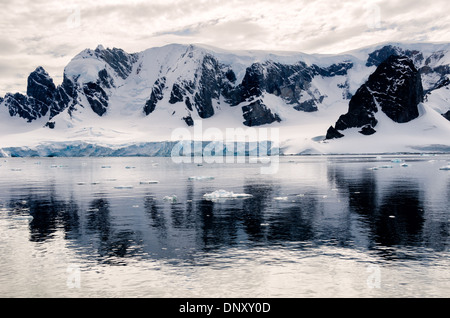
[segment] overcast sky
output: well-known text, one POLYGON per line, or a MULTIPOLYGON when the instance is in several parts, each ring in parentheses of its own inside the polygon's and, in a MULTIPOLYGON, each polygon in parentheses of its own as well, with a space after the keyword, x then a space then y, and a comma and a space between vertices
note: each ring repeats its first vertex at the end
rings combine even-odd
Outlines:
POLYGON ((99 44, 108 47, 119 47, 130 53, 171 43, 202 43, 228 49, 253 49, 298 51, 308 53, 337 53, 385 41, 450 42, 450 0, 353 0, 349 1, 321 0, 317 1, 303 0, 160 0, 143 1, 87 0, 62 1, 40 0, 0 0, 2 15, 0 22, 1 33, 0 46, 0 97, 7 92, 26 91, 26 77, 39 65, 43 66, 58 85, 61 81, 64 67, 74 55, 86 48, 94 48, 99 44))

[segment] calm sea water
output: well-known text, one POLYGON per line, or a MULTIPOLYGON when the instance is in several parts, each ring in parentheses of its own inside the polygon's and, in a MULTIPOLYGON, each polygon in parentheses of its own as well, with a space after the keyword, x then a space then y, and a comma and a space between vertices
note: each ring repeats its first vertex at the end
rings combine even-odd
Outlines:
POLYGON ((450 297, 450 172, 438 169, 450 163, 450 156, 342 156, 282 157, 277 174, 260 174, 263 163, 217 164, 174 163, 170 158, 13 158, 0 159, 0 297, 450 297), (220 189, 252 195, 248 198, 206 200, 203 195, 220 189))

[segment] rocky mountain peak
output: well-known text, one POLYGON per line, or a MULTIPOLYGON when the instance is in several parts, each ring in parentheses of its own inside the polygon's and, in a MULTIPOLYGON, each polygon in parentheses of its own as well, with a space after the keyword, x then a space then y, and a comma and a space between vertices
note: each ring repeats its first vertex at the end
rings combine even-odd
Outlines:
POLYGON ((327 133, 327 139, 341 138, 343 135, 336 132, 351 128, 364 128, 359 132, 365 135, 369 135, 376 132, 375 128, 377 121, 375 114, 379 111, 383 111, 389 118, 398 123, 403 123, 411 121, 419 116, 418 108, 418 104, 423 102, 423 89, 420 74, 411 59, 405 56, 391 55, 383 62, 378 66, 374 73, 370 75, 366 83, 361 86, 350 100, 348 112, 340 117, 336 123, 335 127, 330 127, 327 133))

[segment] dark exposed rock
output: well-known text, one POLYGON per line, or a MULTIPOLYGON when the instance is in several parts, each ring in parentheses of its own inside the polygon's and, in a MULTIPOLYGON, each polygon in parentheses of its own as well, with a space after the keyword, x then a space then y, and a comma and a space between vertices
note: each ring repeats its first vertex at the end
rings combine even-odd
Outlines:
POLYGON ((148 115, 154 111, 156 107, 157 102, 163 98, 163 91, 165 87, 166 79, 164 76, 156 81, 153 87, 152 92, 150 96, 150 98, 146 103, 144 107, 144 111, 146 115, 148 115))
POLYGON ((358 90, 352 98, 349 103, 349 108, 348 113, 341 116, 336 123, 335 128, 338 130, 343 130, 354 127, 361 127, 367 125, 376 126, 377 122, 374 115, 378 110, 376 103, 368 88, 366 84, 363 84, 358 90))
POLYGON ((55 122, 47 122, 45 125, 45 127, 47 127, 51 129, 54 129, 55 127, 55 122))
POLYGON ((83 91, 92 109, 97 115, 102 116, 106 112, 108 105, 108 101, 109 99, 106 93, 103 89, 99 84, 90 82, 83 86, 83 91))
POLYGON ((411 121, 419 116, 417 105, 423 101, 423 88, 420 74, 410 59, 406 57, 396 56, 391 56, 377 68, 377 69, 369 78, 368 85, 373 95, 376 99, 381 107, 382 111, 393 120, 398 123, 403 123, 411 121))
POLYGON ((371 125, 367 125, 363 127, 362 127, 361 131, 359 131, 361 134, 369 136, 367 135, 371 135, 377 132, 376 131, 371 125))
POLYGON ((35 71, 30 74, 27 81, 27 96, 33 98, 37 101, 43 103, 48 106, 53 102, 54 95, 56 88, 51 77, 47 73, 42 67, 38 67, 35 71))
POLYGON ((67 108, 73 106, 76 100, 77 96, 77 91, 75 87, 73 82, 64 75, 62 84, 57 87, 54 98, 54 102, 50 111, 50 119, 57 115, 67 108))
POLYGON ((12 116, 18 116, 25 119, 29 122, 47 115, 52 106, 56 89, 52 79, 42 67, 38 67, 35 71, 30 74, 27 81, 27 95, 23 95, 19 93, 13 94, 5 94, 4 103, 8 108, 9 114, 12 116))
POLYGON ((99 76, 98 83, 103 87, 110 88, 115 87, 114 81, 112 77, 107 73, 106 69, 102 69, 104 70, 99 71, 98 76, 99 76))
POLYGON ((201 76, 198 82, 197 88, 197 92, 194 97, 194 104, 200 117, 203 118, 209 118, 214 115, 213 99, 219 99, 221 92, 222 80, 224 79, 222 70, 221 66, 218 62, 214 57, 210 55, 206 55, 203 60, 202 65, 201 72, 201 76))
POLYGON ((255 100, 265 92, 281 97, 287 103, 293 105, 294 109, 301 111, 312 112, 318 110, 317 105, 321 103, 325 96, 319 92, 311 90, 311 82, 315 76, 331 77, 341 75, 346 75, 348 70, 354 65, 350 62, 338 63, 325 68, 316 65, 308 66, 302 62, 292 65, 286 65, 269 61, 264 63, 255 63, 248 67, 242 82, 234 91, 229 101, 231 105, 236 105, 242 102, 255 100), (305 95, 310 98, 305 100, 305 95))
POLYGON ((342 134, 336 129, 332 126, 330 126, 328 130, 326 135, 326 139, 336 139, 344 137, 344 135, 342 134))
POLYGON ((442 114, 443 117, 450 121, 450 110, 448 111, 444 114, 442 114))
POLYGON ((184 96, 186 93, 184 89, 177 83, 175 83, 172 88, 171 94, 170 96, 169 103, 174 104, 178 102, 182 102, 184 100, 184 96))
POLYGON ((193 126, 194 124, 194 122, 191 116, 189 115, 190 116, 183 117, 183 119, 188 126, 193 126))
POLYGON ((95 55, 100 58, 104 60, 122 79, 126 79, 132 71, 133 65, 138 59, 138 54, 129 54, 124 51, 120 49, 115 48, 111 49, 104 49, 98 46, 95 51, 95 55))
POLYGON ((7 93, 4 99, 4 103, 8 108, 10 116, 18 116, 25 119, 29 122, 35 120, 44 116, 48 113, 49 106, 37 100, 32 97, 28 97, 24 95, 19 93, 11 94, 7 93))
POLYGON ((259 100, 258 100, 248 105, 242 106, 243 116, 245 120, 244 125, 252 127, 254 126, 258 126, 275 122, 280 122, 281 120, 277 114, 273 114, 270 109, 269 109, 259 100))
MULTIPOLYGON (((375 115, 379 110, 383 111, 389 118, 398 123, 404 123, 412 120, 418 117, 418 104, 423 101, 423 91, 420 74, 410 59, 404 56, 392 55, 385 61, 379 65, 375 72, 371 74, 367 82, 360 87, 350 101, 348 112, 340 117, 336 123, 335 129, 341 131, 350 128, 357 127, 364 128, 359 132, 366 135, 375 133, 374 127, 378 124, 375 115)), ((329 130, 331 138, 333 136, 333 132, 329 130)))
POLYGON ((185 102, 185 104, 190 111, 191 111, 193 110, 192 105, 192 104, 189 97, 186 97, 185 102))
MULTIPOLYGON (((232 93, 233 87, 232 82, 237 80, 233 71, 229 68, 219 63, 216 58, 211 55, 207 54, 202 59, 200 67, 196 72, 194 81, 180 81, 173 84, 170 96, 169 103, 174 104, 184 101, 187 108, 191 111, 195 109, 201 118, 208 118, 214 115, 213 100, 218 100, 222 95, 227 99, 234 94, 232 93)), ((193 48, 189 47, 187 51, 183 56, 191 58, 194 56, 187 53, 193 48)))
POLYGON ((377 67, 391 56, 393 55, 404 56, 410 58, 413 63, 418 64, 424 60, 423 54, 421 52, 414 50, 404 50, 399 47, 390 45, 386 45, 380 49, 374 51, 374 52, 370 53, 367 61, 366 66, 370 67, 371 66, 377 66, 377 67))

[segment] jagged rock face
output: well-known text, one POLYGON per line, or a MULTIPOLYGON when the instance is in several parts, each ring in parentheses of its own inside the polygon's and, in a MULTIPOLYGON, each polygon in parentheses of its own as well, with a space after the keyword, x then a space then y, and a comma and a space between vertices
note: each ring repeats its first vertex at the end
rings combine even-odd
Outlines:
POLYGON ((450 110, 448 111, 444 114, 442 114, 443 117, 450 121, 450 110))
POLYGON ((391 56, 377 68, 377 70, 370 76, 367 84, 371 91, 374 97, 378 102, 383 112, 394 121, 398 123, 403 123, 411 121, 419 116, 417 105, 423 101, 423 89, 420 74, 410 59, 406 57, 396 56, 391 56))
POLYGON ((94 83, 90 82, 83 86, 83 91, 92 109, 97 115, 102 116, 107 110, 108 104, 108 100, 109 100, 108 96, 102 87, 99 83, 94 83))
POLYGON ((154 111, 156 107, 157 102, 163 98, 163 91, 165 87, 166 81, 166 77, 161 77, 163 78, 157 80, 154 85, 152 91, 150 98, 146 103, 144 107, 144 112, 147 116, 148 115, 154 111))
POLYGON ((52 79, 42 67, 39 67, 29 75, 27 83, 27 94, 26 96, 19 93, 6 95, 4 101, 8 109, 11 116, 18 116, 23 118, 30 122, 39 118, 46 116, 52 106, 56 89, 52 79))
MULTIPOLYGON (((179 46, 154 53, 129 54, 119 49, 105 49, 100 46, 93 50, 85 50, 75 57, 66 68, 62 84, 56 87, 52 80, 42 68, 37 68, 28 78, 27 94, 7 94, 0 102, 2 106, 6 106, 11 116, 19 116, 30 122, 40 118, 47 118, 47 127, 53 128, 61 122, 66 123, 67 116, 61 121, 54 118, 64 111, 72 118, 80 109, 92 109, 93 116, 106 116, 111 104, 127 107, 139 116, 151 116, 158 107, 169 109, 168 114, 178 118, 184 124, 192 127, 196 118, 211 118, 219 111, 227 111, 228 106, 241 108, 243 123, 248 126, 256 126, 285 120, 274 109, 289 107, 300 112, 314 112, 320 109, 324 111, 336 101, 349 100, 349 112, 341 116, 329 133, 329 138, 337 138, 344 134, 339 132, 353 126, 360 128, 361 134, 368 135, 375 133, 377 124, 376 113, 381 110, 396 122, 407 122, 418 116, 417 105, 422 96, 438 96, 430 99, 430 104, 439 99, 444 87, 450 87, 450 67, 447 62, 448 51, 421 52, 388 45, 369 54, 367 63, 354 56, 333 58, 331 63, 325 58, 310 57, 315 63, 306 64, 309 58, 296 62, 290 58, 273 56, 273 60, 262 60, 258 57, 239 56, 234 53, 224 54, 194 46, 179 46), (360 68, 365 72, 365 66, 377 68, 369 80, 353 95, 353 87, 359 80, 360 68), (412 63, 397 61, 401 68, 385 62, 392 55, 403 56, 412 63), (422 76, 423 88, 421 94, 420 76, 422 76), (349 74, 354 62, 357 66, 349 74)), ((447 108, 442 108, 438 111, 448 118, 447 108)), ((80 118, 90 116, 89 112, 81 112, 80 118)), ((283 115, 292 114, 290 108, 283 115)))
MULTIPOLYGON (((220 96, 224 96, 225 99, 229 99, 232 94, 231 91, 234 87, 233 82, 237 78, 229 66, 224 65, 218 62, 212 55, 206 54, 202 59, 193 80, 182 79, 175 82, 170 89, 170 94, 169 103, 172 104, 183 102, 189 111, 196 111, 201 119, 211 118, 215 113, 213 102, 215 100, 219 100, 220 96)), ((163 99, 166 86, 166 77, 161 77, 155 82, 149 99, 144 107, 145 114, 148 115, 157 107, 157 103, 163 99)), ((185 58, 192 58, 191 46, 182 57, 185 58)), ((191 126, 192 117, 188 114, 186 123, 191 126)))
POLYGON ((120 49, 115 48, 111 49, 103 49, 100 45, 95 51, 95 55, 99 58, 105 61, 116 73, 119 76, 123 79, 126 79, 133 70, 133 65, 138 59, 138 54, 129 54, 124 51, 120 49))
POLYGON ((38 67, 35 71, 30 74, 27 81, 27 96, 35 99, 35 100, 47 105, 50 105, 53 101, 54 95, 56 88, 53 81, 47 73, 42 67, 38 67))
MULTIPOLYGON (((75 86, 73 82, 68 79, 66 75, 64 75, 62 85, 58 86, 55 93, 53 106, 50 110, 50 119, 51 119, 63 111, 67 108, 69 108, 69 113, 72 109, 77 97, 77 91, 75 86)), ((47 127, 54 127, 54 124, 47 127)))
POLYGON ((353 66, 350 62, 347 63, 335 64, 327 68, 322 68, 316 65, 308 66, 302 62, 292 65, 287 65, 270 61, 263 63, 255 63, 247 68, 245 76, 241 84, 237 88, 237 92, 232 96, 235 98, 230 101, 232 105, 236 105, 242 102, 247 101, 254 100, 265 92, 281 97, 287 103, 293 105, 294 109, 301 111, 310 112, 317 111, 317 105, 321 103, 325 96, 321 94, 318 90, 311 89, 311 83, 314 77, 318 75, 325 77, 329 77, 341 75, 346 75, 348 70, 353 66))
POLYGON ((418 109, 418 104, 423 101, 423 89, 420 74, 410 59, 404 56, 391 55, 387 60, 380 64, 376 70, 369 78, 367 82, 360 87, 350 101, 348 113, 341 116, 336 123, 335 128, 330 128, 327 134, 327 139, 340 138, 335 130, 340 131, 350 128, 360 127, 364 128, 359 132, 365 135, 370 135, 376 132, 374 128, 378 124, 375 114, 380 110, 384 112, 389 118, 398 123, 403 123, 411 121, 419 116, 418 109))
POLYGON ((260 100, 258 100, 250 104, 242 107, 243 115, 245 120, 244 125, 252 127, 253 126, 258 126, 266 124, 270 124, 274 122, 280 122, 281 120, 277 114, 273 114, 260 100))
POLYGON ((28 123, 44 116, 48 113, 49 106, 33 98, 31 98, 19 93, 14 94, 7 94, 4 99, 4 103, 8 108, 10 116, 18 116, 27 120, 28 123))
POLYGON ((404 50, 398 47, 390 45, 387 45, 380 49, 373 52, 369 54, 369 57, 367 61, 366 66, 370 67, 371 66, 378 66, 389 58, 390 56, 395 55, 408 57, 414 64, 419 65, 424 59, 423 55, 421 52, 414 50, 404 50))

